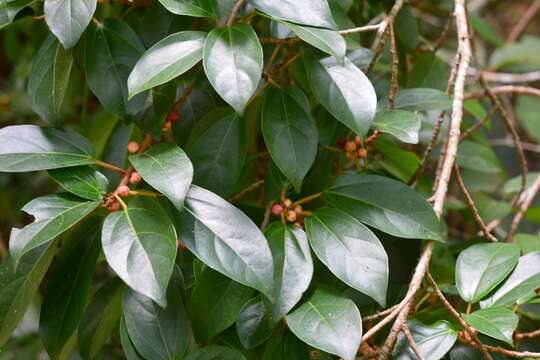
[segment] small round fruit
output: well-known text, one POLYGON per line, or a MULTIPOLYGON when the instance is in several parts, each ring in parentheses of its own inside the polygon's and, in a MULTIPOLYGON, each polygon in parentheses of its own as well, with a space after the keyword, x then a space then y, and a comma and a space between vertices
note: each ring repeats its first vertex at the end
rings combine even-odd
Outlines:
POLYGON ((301 214, 303 211, 303 209, 301 205, 297 205, 293 210, 298 214, 301 214))
POLYGON ((113 201, 115 202, 110 203, 107 207, 108 210, 112 212, 120 210, 120 203, 117 201, 113 201))
POLYGON ((286 214, 286 220, 290 222, 295 222, 297 219, 297 213, 295 211, 291 210, 288 210, 286 214))
POLYGON ((282 213, 284 209, 282 205, 280 204, 274 204, 271 210, 273 215, 277 216, 281 214, 282 213))
POLYGON ((167 131, 171 130, 172 126, 172 123, 168 121, 166 122, 165 122, 162 128, 162 131, 167 131))
POLYGON ((179 113, 176 111, 169 113, 166 120, 169 122, 173 123, 179 120, 179 113))
POLYGON ((292 201, 289 199, 285 199, 285 202, 284 200, 283 204, 286 208, 290 208, 291 204, 292 206, 292 201))
POLYGON ((123 197, 128 196, 130 191, 130 189, 129 187, 125 185, 121 185, 117 190, 116 192, 118 196, 123 197))
POLYGON ((139 173, 137 172, 133 172, 130 177, 129 182, 133 184, 137 184, 141 181, 141 177, 139 173))
POLYGON ((362 148, 358 149, 358 156, 359 158, 363 158, 363 159, 367 157, 368 153, 366 149, 365 148, 362 148))
POLYGON ((357 146, 361 145, 362 141, 362 139, 358 136, 356 136, 354 140, 356 145, 359 145, 357 146))
POLYGON ((345 148, 347 152, 354 152, 356 150, 357 146, 357 145, 354 141, 350 141, 346 143, 345 148))
POLYGON ((140 144, 138 142, 134 141, 130 141, 127 146, 128 151, 131 153, 137 153, 140 149, 140 144))

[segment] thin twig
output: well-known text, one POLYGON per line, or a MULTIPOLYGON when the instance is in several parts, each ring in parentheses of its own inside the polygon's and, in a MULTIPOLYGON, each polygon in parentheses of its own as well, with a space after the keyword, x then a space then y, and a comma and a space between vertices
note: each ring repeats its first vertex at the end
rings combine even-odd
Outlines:
POLYGON ((263 185, 265 181, 266 180, 262 179, 251 184, 247 187, 235 195, 229 198, 228 201, 230 202, 234 202, 240 199, 247 194, 257 189, 262 185, 263 185))
POLYGON ((245 1, 246 0, 238 0, 231 10, 230 14, 226 23, 226 26, 229 27, 233 24, 237 14, 243 5, 245 1))
MULTIPOLYGON (((515 147, 515 145, 514 141, 510 138, 502 138, 498 139, 489 139, 489 143, 493 146, 515 147)), ((524 150, 529 152, 540 153, 540 145, 539 145, 532 143, 525 142, 521 142, 521 144, 524 150)))
POLYGON ((410 330, 407 324, 403 324, 402 329, 402 330, 408 341, 409 345, 415 354, 418 360, 425 360, 425 358, 422 353, 418 347, 410 330))
POLYGON ((540 80, 540 71, 535 71, 524 73, 516 73, 518 74, 510 73, 503 73, 488 71, 484 71, 480 73, 481 77, 490 82, 507 83, 511 84, 520 83, 535 82, 540 80))
POLYGON ((535 0, 531 5, 521 16, 519 21, 512 30, 509 35, 507 39, 508 42, 513 42, 517 40, 540 9, 540 0, 535 0))
MULTIPOLYGON (((509 93, 529 95, 533 96, 540 97, 540 89, 532 87, 515 85, 503 85, 495 87, 490 89, 493 94, 505 94, 509 93)), ((464 99, 466 100, 475 99, 479 99, 485 97, 487 94, 482 90, 473 92, 466 95, 464 99)))
POLYGON ((509 239, 513 239, 513 237, 518 228, 519 225, 526 212, 532 203, 532 202, 540 190, 540 176, 539 176, 525 193, 525 197, 521 204, 519 209, 512 221, 511 227, 508 233, 507 238, 509 239))
POLYGON ((398 81, 399 62, 399 58, 397 52, 397 48, 395 36, 393 23, 390 23, 389 28, 390 46, 390 50, 392 59, 391 74, 391 84, 390 91, 388 96, 388 100, 389 108, 393 109, 395 105, 395 100, 399 86, 398 81))
MULTIPOLYGON (((499 347, 484 344, 485 349, 490 352, 494 352, 497 353, 514 358, 518 358, 522 359, 529 358, 540 358, 540 352, 518 351, 510 350, 499 347)), ((458 339, 468 345, 479 348, 479 344, 475 342, 471 341, 460 336, 458 339)))
POLYGON ((99 160, 96 159, 95 162, 96 165, 107 169, 117 173, 122 174, 122 175, 126 173, 126 170, 123 169, 112 164, 99 160))
POLYGON ((395 305, 389 308, 376 313, 368 316, 363 316, 362 319, 363 322, 369 322, 385 316, 386 315, 390 314, 393 311, 400 305, 398 304, 395 305))
POLYGON ((263 221, 260 226, 260 229, 263 230, 267 227, 270 222, 270 220, 272 213, 271 211, 273 206, 276 203, 273 201, 271 201, 266 208, 265 211, 263 219, 263 221))
POLYGON ((358 27, 339 31, 339 33, 343 36, 350 36, 348 35, 359 33, 371 31, 378 31, 381 26, 380 22, 379 24, 362 26, 363 27, 358 27))
POLYGON ((436 283, 429 271, 428 270, 426 277, 429 282, 433 288, 437 296, 443 305, 449 312, 460 324, 471 338, 476 342, 483 355, 486 360, 492 360, 491 356, 479 339, 476 333, 464 320, 461 316, 454 308, 446 298, 436 283))
POLYGON ((540 329, 537 329, 537 330, 529 332, 517 333, 513 337, 517 340, 527 339, 536 337, 540 337, 540 329))
POLYGON ((496 237, 491 234, 488 230, 485 223, 480 214, 472 198, 467 189, 463 180, 458 166, 454 163, 454 174, 458 184, 472 213, 475 220, 485 237, 491 241, 496 242, 498 241, 496 237))

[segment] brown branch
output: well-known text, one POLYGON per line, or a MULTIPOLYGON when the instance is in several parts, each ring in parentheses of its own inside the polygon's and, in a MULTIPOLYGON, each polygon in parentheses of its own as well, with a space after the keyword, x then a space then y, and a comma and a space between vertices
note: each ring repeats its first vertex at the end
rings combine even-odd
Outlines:
POLYGON ((503 73, 488 71, 484 71, 479 75, 487 81, 492 82, 507 83, 511 84, 520 83, 535 82, 540 80, 540 71, 535 71, 524 73, 516 73, 518 74, 510 73, 503 73))
POLYGON ((529 332, 520 333, 516 333, 513 337, 517 340, 528 339, 536 337, 540 337, 540 329, 537 329, 537 330, 529 332))
POLYGON ((112 164, 99 160, 96 159, 95 162, 96 165, 107 169, 120 174, 123 175, 127 172, 123 169, 112 164))
POLYGON ((381 24, 377 24, 373 25, 367 25, 365 26, 348 29, 342 30, 338 32, 343 36, 350 36, 348 35, 359 33, 371 31, 378 31, 381 26, 381 24))
MULTIPOLYGON (((454 89, 454 97, 452 107, 452 113, 446 150, 442 162, 442 167, 434 194, 434 201, 433 208, 438 218, 442 216, 452 170, 457 154, 460 136, 460 129, 463 116, 463 104, 465 84, 468 70, 472 56, 466 10, 465 4, 465 0, 455 0, 455 13, 458 37, 458 52, 460 56, 454 89)), ((411 307, 409 302, 400 312, 382 348, 379 356, 379 360, 386 360, 390 355, 397 339, 397 336, 408 317, 411 307)), ((410 284, 408 293, 416 294, 425 274, 428 269, 434 245, 434 241, 432 240, 427 242, 410 284)))
POLYGON ((257 189, 262 185, 263 185, 265 181, 266 180, 262 179, 251 184, 247 187, 228 199, 229 202, 234 202, 240 199, 247 194, 257 189))
POLYGON ((509 35, 507 39, 508 42, 513 42, 517 40, 540 9, 540 0, 536 0, 531 5, 525 12, 521 17, 519 21, 512 30, 509 35))
POLYGON ((362 321, 365 322, 369 322, 385 316, 386 315, 390 314, 393 311, 400 305, 398 304, 395 305, 389 308, 376 313, 368 316, 363 316, 362 321))
MULTIPOLYGON (((493 353, 497 353, 514 358, 518 358, 522 359, 527 358, 540 358, 540 352, 518 351, 510 350, 499 347, 483 344, 486 350, 493 353)), ((459 335, 459 340, 466 344, 474 347, 479 348, 479 345, 475 342, 465 338, 459 335)))
MULTIPOLYGON (((515 85, 504 85, 500 86, 494 87, 490 89, 493 94, 505 94, 509 93, 518 94, 522 94, 540 97, 540 89, 532 87, 515 85)), ((466 95, 464 99, 466 100, 475 99, 479 99, 485 97, 487 94, 482 90, 473 92, 466 95)))
POLYGON ((415 354, 418 360, 425 360, 425 358, 422 353, 418 347, 410 330, 407 324, 403 324, 402 329, 403 332, 406 337, 409 344, 409 345, 415 354))
POLYGON ((467 189, 463 180, 458 166, 454 163, 454 174, 458 184, 472 213, 475 220, 478 225, 486 238, 494 242, 498 242, 497 238, 490 233, 486 226, 486 224, 482 218, 472 198, 467 189))
POLYGON ((443 305, 449 312, 460 324, 464 329, 473 341, 477 344, 483 355, 485 359, 489 360, 493 360, 491 356, 479 339, 476 333, 464 320, 461 316, 454 308, 446 298, 436 283, 429 271, 428 270, 426 277, 429 282, 433 288, 437 296, 443 305))
POLYGON ((395 100, 399 86, 398 80, 399 62, 399 58, 397 52, 397 48, 395 36, 393 23, 390 23, 389 28, 390 46, 390 50, 392 59, 391 74, 391 84, 390 91, 388 96, 388 100, 389 108, 393 109, 395 105, 395 100))
POLYGON ((513 239, 513 237, 518 228, 519 225, 526 212, 532 203, 532 202, 540 190, 540 175, 534 182, 529 189, 526 190, 522 203, 512 222, 510 230, 507 237, 509 239, 513 239))
POLYGON ((246 0, 238 0, 232 8, 227 21, 226 24, 227 27, 229 27, 233 24, 237 14, 243 5, 245 1, 246 0))

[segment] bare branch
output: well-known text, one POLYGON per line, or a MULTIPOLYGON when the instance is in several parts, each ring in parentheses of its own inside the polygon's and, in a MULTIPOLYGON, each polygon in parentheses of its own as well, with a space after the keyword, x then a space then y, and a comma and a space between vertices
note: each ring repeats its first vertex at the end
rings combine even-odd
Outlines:
POLYGON ((395 105, 395 100, 399 86, 398 81, 399 62, 399 58, 397 52, 397 48, 395 36, 393 23, 390 23, 389 28, 390 45, 390 50, 392 58, 391 75, 391 86, 390 91, 388 96, 388 100, 389 108, 393 109, 395 105))
POLYGON ((525 73, 516 73, 518 74, 510 73, 503 73, 487 71, 483 71, 480 76, 484 78, 485 80, 490 82, 507 83, 511 84, 520 83, 535 82, 540 80, 540 71, 536 71, 525 73))
POLYGON ((234 22, 236 16, 239 11, 243 5, 245 1, 246 0, 238 0, 231 10, 230 14, 226 23, 226 26, 231 26, 234 22))
MULTIPOLYGON (((526 86, 510 85, 504 85, 491 88, 491 92, 494 94, 504 94, 509 93, 522 94, 540 97, 540 89, 535 88, 526 86)), ((486 92, 481 90, 467 94, 464 99, 467 100, 474 99, 478 99, 486 96, 486 92)))
POLYGON ((525 12, 521 17, 519 21, 516 25, 512 30, 507 39, 508 42, 513 42, 517 40, 524 31, 530 22, 536 14, 540 9, 540 0, 535 0, 531 5, 525 12))
POLYGON ((516 333, 513 337, 517 340, 527 339, 536 337, 540 337, 540 329, 537 329, 537 330, 529 332, 520 333, 516 333))
POLYGON ((425 360, 425 358, 422 353, 419 349, 417 345, 407 324, 402 325, 402 330, 408 341, 409 345, 415 354, 418 360, 425 360))
POLYGON ((534 182, 529 189, 527 189, 525 193, 525 197, 521 205, 512 222, 510 230, 507 236, 508 239, 513 239, 513 237, 518 228, 519 225, 526 212, 532 203, 532 202, 540 190, 540 175, 534 182))

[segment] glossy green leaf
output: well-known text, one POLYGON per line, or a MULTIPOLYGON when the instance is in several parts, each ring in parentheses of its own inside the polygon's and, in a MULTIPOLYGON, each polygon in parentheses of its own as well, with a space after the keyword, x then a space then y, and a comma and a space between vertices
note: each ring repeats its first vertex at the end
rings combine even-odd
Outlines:
POLYGON ((88 166, 79 166, 67 168, 49 170, 48 173, 63 189, 82 198, 89 200, 99 200, 103 199, 103 195, 107 192, 109 183, 106 177, 98 171, 88 166))
POLYGON ((169 11, 175 14, 180 15, 184 15, 196 17, 211 17, 216 15, 217 7, 215 0, 159 0, 162 5, 169 11))
POLYGON ((347 298, 335 295, 322 290, 317 290, 313 296, 309 300, 286 317, 289 328, 296 336, 306 343, 314 347, 329 353, 337 355, 347 360, 354 360, 360 344, 362 335, 362 320, 358 309, 352 300, 347 298))
MULTIPOLYGON (((438 360, 444 357, 448 351, 452 348, 457 339, 457 332, 453 330, 448 322, 444 321, 439 321, 432 325, 426 325, 415 319, 412 319, 406 322, 410 330, 420 352, 427 358, 431 360, 438 360)), ((414 360, 418 358, 410 347, 408 341, 403 333, 400 333, 392 358, 398 360, 414 360)))
POLYGON ((272 255, 266 240, 264 236, 252 220, 241 211, 220 197, 205 189, 192 185, 188 193, 185 204, 185 210, 181 215, 181 238, 191 252, 207 265, 240 283, 258 290, 271 299, 274 285, 273 277, 274 273, 272 255))
POLYGON ((432 88, 444 91, 446 87, 449 74, 449 68, 447 64, 432 52, 426 52, 418 57, 411 71, 408 75, 407 88, 432 88))
POLYGON ((90 22, 95 11, 97 2, 96 0, 44 0, 44 11, 45 21, 51 31, 59 40, 66 49, 70 48, 76 45, 81 36, 90 22))
POLYGON ((456 286, 461 297, 467 302, 474 303, 480 300, 485 296, 506 278, 514 268, 518 261, 520 253, 519 248, 513 244, 495 243, 489 244, 477 244, 469 247, 460 254, 456 263, 456 270, 455 274, 456 286))
POLYGON ((540 56, 538 55, 540 51, 540 38, 533 36, 524 36, 517 42, 509 42, 497 49, 493 52, 489 61, 489 67, 494 70, 501 69, 505 71, 513 70, 528 71, 532 71, 540 69, 540 56))
POLYGON ((540 235, 524 234, 520 233, 515 235, 515 239, 516 243, 520 248, 523 254, 525 255, 529 253, 536 252, 540 252, 540 235))
POLYGON ((145 99, 144 94, 128 101, 128 93, 127 80, 133 68, 146 49, 143 45, 135 32, 131 29, 127 23, 115 18, 111 18, 95 26, 89 33, 86 46, 85 68, 88 85, 107 111, 120 115, 133 114, 141 108, 145 99))
POLYGON ((209 339, 231 326, 235 322, 238 315, 244 306, 249 300, 253 293, 252 289, 235 282, 217 272, 207 268, 197 280, 197 282, 192 293, 189 310, 190 316, 195 334, 198 339, 205 340, 209 339))
POLYGON ((62 233, 66 231, 97 208, 101 202, 97 201, 84 201, 69 194, 54 194, 37 198, 31 201, 24 206, 22 210, 30 215, 34 216, 34 221, 18 231, 16 235, 10 242, 10 252, 16 261, 22 256, 28 252, 44 244, 49 243, 62 233))
POLYGON ((138 353, 133 344, 131 340, 127 331, 127 327, 126 322, 123 316, 120 319, 120 323, 119 327, 120 337, 123 353, 127 360, 144 360, 144 358, 138 353))
POLYGON ((238 315, 236 322, 236 332, 243 347, 247 349, 252 349, 266 341, 272 334, 272 328, 266 314, 266 307, 260 295, 251 299, 244 307, 238 315))
POLYGON ((484 173, 498 173, 502 171, 502 166, 495 152, 490 146, 480 144, 469 140, 461 142, 458 152, 457 162, 461 167, 472 170, 484 173))
POLYGON ((344 38, 337 31, 309 26, 302 26, 291 23, 286 23, 286 26, 290 28, 299 38, 320 50, 341 60, 345 55, 347 47, 344 38))
MULTIPOLYGON (((522 175, 517 176, 512 178, 505 183, 502 190, 505 195, 510 195, 515 194, 521 190, 522 182, 522 175)), ((528 172, 527 177, 526 188, 530 188, 536 180, 540 174, 539 172, 528 172)))
POLYGON ((274 265, 274 280, 275 284, 274 293, 274 302, 269 304, 269 317, 272 324, 277 324, 298 302, 309 286, 312 278, 314 268, 307 237, 305 233, 300 229, 277 222, 270 225, 265 231, 272 254, 274 265))
POLYGON ((143 153, 130 156, 129 160, 145 181, 157 190, 165 195, 175 206, 178 210, 182 210, 185 198, 193 177, 193 167, 189 159, 182 149, 173 144, 164 143, 155 145, 143 153))
POLYGON ((540 99, 536 97, 524 95, 519 95, 517 99, 515 107, 516 114, 516 118, 523 127, 529 136, 537 142, 540 142, 540 123, 539 119, 535 115, 540 109, 540 99))
POLYGON ((280 332, 277 332, 268 342, 263 355, 263 360, 304 360, 310 358, 307 345, 301 341, 289 331, 284 331, 280 332))
POLYGON ((236 350, 232 348, 228 347, 215 345, 211 345, 200 349, 188 355, 184 360, 246 360, 243 354, 236 350))
POLYGON ((65 253, 61 255, 49 275, 41 309, 39 325, 40 336, 49 355, 53 358, 59 358, 65 351, 69 351, 69 341, 75 332, 83 315, 90 293, 92 277, 100 250, 100 232, 102 219, 98 217, 93 217, 82 224, 69 236, 77 243, 65 253))
POLYGON ((125 290, 122 302, 123 314, 127 331, 130 339, 137 352, 147 359, 163 359, 169 360, 180 359, 187 349, 189 338, 189 325, 180 290, 183 286, 180 271, 177 267, 173 273, 171 280, 167 288, 167 306, 163 308, 148 297, 129 288, 125 290))
POLYGON ((94 162, 92 158, 95 154, 93 147, 87 140, 77 134, 46 127, 42 128, 34 125, 18 125, 16 126, 6 126, 0 130, 0 171, 5 172, 21 172, 43 170, 90 164, 94 162))
MULTIPOLYGON (((303 180, 314 162, 317 153, 318 131, 314 121, 311 116, 297 100, 291 91, 282 91, 278 89, 268 89, 264 99, 261 117, 261 126, 264 139, 271 157, 274 162, 295 188, 297 192, 300 192, 303 180)), ((300 92, 301 96, 305 98, 304 94, 300 92)))
POLYGON ((381 132, 390 134, 403 142, 411 144, 417 144, 419 140, 419 134, 421 126, 421 118, 413 112, 400 110, 388 110, 377 113, 374 119, 372 126, 375 129, 381 132))
POLYGON ((43 43, 35 57, 28 79, 28 93, 30 97, 32 108, 44 121, 50 124, 58 124, 62 120, 64 100, 73 64, 73 56, 71 50, 65 50, 60 43, 50 34, 43 43))
POLYGON ((512 312, 512 311, 505 308, 497 307, 478 310, 470 314, 462 314, 464 320, 471 326, 479 332, 512 345, 513 343, 512 335, 518 325, 519 317, 512 312))
POLYGON ((345 58, 343 63, 333 57, 318 59, 314 54, 305 54, 305 61, 308 78, 312 91, 317 100, 336 118, 360 136, 364 136, 369 129, 375 114, 377 102, 375 91, 371 83, 364 73, 349 60, 345 58))
POLYGON ((0 0, 0 31, 6 27, 11 24, 16 15, 22 10, 33 3, 36 0, 0 0))
POLYGON ((365 226, 352 217, 340 210, 329 208, 321 208, 306 220, 306 229, 311 246, 317 256, 330 270, 338 278, 355 289, 371 297, 384 307, 386 303, 386 295, 389 275, 388 258, 382 244, 375 235, 365 226))
POLYGON ((209 33, 204 45, 203 58, 204 70, 208 79, 218 94, 240 114, 244 113, 244 108, 255 91, 261 79, 263 67, 263 51, 255 31, 247 23, 237 23, 230 27, 216 28, 209 33))
POLYGON ((83 359, 94 359, 112 334, 114 329, 117 327, 121 314, 121 303, 123 288, 121 281, 116 277, 104 283, 97 291, 92 300, 88 305, 80 324, 78 334, 78 347, 83 359))
MULTIPOLYGON (((14 270, 15 264, 12 258, 6 259, 0 267, 0 347, 5 344, 23 316, 31 301, 36 293, 43 278, 44 278, 56 252, 56 248, 55 243, 48 243, 32 250, 23 256, 18 262, 16 270, 14 270)), ((17 229, 13 229, 12 238, 17 233, 17 229)))
POLYGON ((243 123, 242 119, 228 108, 218 108, 210 112, 200 120, 192 132, 187 145, 186 151, 194 166, 194 183, 223 197, 230 196, 238 182, 246 159, 246 144, 243 123))
POLYGON ((278 19, 284 20, 303 25, 329 28, 333 29, 337 27, 333 19, 327 0, 282 0, 278 2, 274 0, 250 0, 256 8, 265 13, 278 19))
POLYGON ((333 187, 323 192, 323 197, 332 205, 343 210, 361 222, 374 227, 382 231, 395 236, 404 238, 429 239, 440 241, 444 241, 446 236, 443 225, 437 218, 430 204, 418 193, 403 183, 386 177, 371 175, 358 175, 353 174, 339 177, 333 187))
POLYGON ((141 92, 165 83, 179 76, 187 71, 202 59, 202 51, 206 33, 198 31, 183 31, 168 36, 155 44, 148 50, 143 55, 138 61, 129 76, 128 83, 129 99, 141 92))
POLYGON ((150 298, 165 308, 167 301, 165 297, 167 286, 173 270, 177 246, 175 229, 170 219, 156 200, 144 197, 134 197, 128 204, 127 210, 114 212, 108 215, 103 225, 102 236, 102 244, 104 253, 109 265, 122 280, 134 290, 150 298))
POLYGON ((395 101, 395 109, 415 111, 440 110, 447 110, 451 108, 452 100, 443 92, 437 89, 425 88, 414 88, 412 89, 406 89, 398 91, 395 101))
POLYGON ((495 293, 485 300, 480 302, 480 307, 485 308, 499 306, 504 306, 511 305, 523 297, 527 296, 540 286, 540 252, 534 252, 520 257, 517 265, 512 273, 501 286, 497 289, 495 293))

